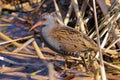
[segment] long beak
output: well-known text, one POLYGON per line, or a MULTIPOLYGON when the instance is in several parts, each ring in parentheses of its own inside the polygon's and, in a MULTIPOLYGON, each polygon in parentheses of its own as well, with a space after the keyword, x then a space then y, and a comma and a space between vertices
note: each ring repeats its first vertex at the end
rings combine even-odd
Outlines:
POLYGON ((36 28, 41 26, 43 23, 44 22, 40 21, 38 22, 33 26, 32 27, 29 31, 31 31, 36 28))

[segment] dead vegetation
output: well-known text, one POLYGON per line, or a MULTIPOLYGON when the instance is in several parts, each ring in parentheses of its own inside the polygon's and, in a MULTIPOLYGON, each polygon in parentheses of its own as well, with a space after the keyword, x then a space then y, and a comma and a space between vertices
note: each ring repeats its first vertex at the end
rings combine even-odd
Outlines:
POLYGON ((119 52, 120 46, 120 0, 1 0, 0 3, 0 58, 0 78, 1 80, 8 79, 23 79, 48 80, 46 79, 53 80, 58 80, 56 79, 65 80, 82 80, 87 79, 94 80, 106 80, 106 75, 108 79, 119 80, 120 78, 120 50, 119 52), (97 43, 98 43, 99 49, 99 50, 96 54, 95 52, 83 53, 80 55, 84 56, 85 63, 83 62, 81 58, 69 57, 68 58, 66 73, 62 72, 64 68, 64 58, 48 48, 40 39, 40 37, 38 33, 38 30, 34 30, 34 32, 29 32, 29 30, 34 23, 39 20, 41 14, 43 14, 44 13, 50 13, 55 14, 55 16, 62 25, 67 25, 76 29, 83 32, 83 33, 87 35, 97 43), (104 52, 101 52, 101 49, 104 49, 104 52), (104 64, 105 66, 105 71, 104 68, 104 64), (103 55, 103 60, 102 58, 103 55))

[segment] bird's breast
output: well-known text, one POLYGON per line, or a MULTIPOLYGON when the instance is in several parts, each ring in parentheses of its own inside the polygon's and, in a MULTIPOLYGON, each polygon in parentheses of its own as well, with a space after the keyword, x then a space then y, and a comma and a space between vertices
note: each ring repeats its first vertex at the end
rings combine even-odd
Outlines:
POLYGON ((50 33, 50 31, 45 31, 41 33, 41 36, 45 44, 51 49, 59 53, 60 53, 60 43, 57 43, 59 42, 55 40, 50 33))

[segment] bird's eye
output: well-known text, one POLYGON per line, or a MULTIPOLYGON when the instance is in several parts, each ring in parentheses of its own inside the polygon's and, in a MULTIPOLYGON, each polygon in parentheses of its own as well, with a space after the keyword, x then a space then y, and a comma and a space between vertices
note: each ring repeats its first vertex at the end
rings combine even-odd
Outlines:
POLYGON ((46 19, 47 18, 42 18, 42 21, 45 21, 46 19))

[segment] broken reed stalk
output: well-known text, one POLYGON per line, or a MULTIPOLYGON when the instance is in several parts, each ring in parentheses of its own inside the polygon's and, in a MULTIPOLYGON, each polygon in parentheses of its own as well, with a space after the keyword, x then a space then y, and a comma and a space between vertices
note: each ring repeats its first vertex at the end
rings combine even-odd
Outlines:
POLYGON ((83 1, 80 12, 82 17, 84 17, 87 6, 88 6, 89 0, 83 0, 83 1))
POLYGON ((78 27, 76 26, 81 26, 77 28, 80 28, 79 31, 80 29, 83 33, 87 34, 86 33, 85 27, 83 22, 83 18, 79 10, 79 8, 77 0, 71 0, 73 8, 74 8, 76 16, 77 16, 77 22, 75 28, 76 28, 78 27))
POLYGON ((52 63, 48 63, 47 65, 49 72, 49 80, 56 80, 55 77, 55 72, 54 67, 52 63))
POLYGON ((106 15, 108 11, 108 7, 105 2, 105 0, 96 0, 100 7, 104 15, 106 15))
POLYGON ((69 9, 64 20, 64 24, 67 25, 69 21, 69 19, 73 9, 72 6, 72 2, 69 7, 69 9))
MULTIPOLYGON (((113 18, 113 14, 111 17, 107 17, 109 16, 109 12, 101 19, 101 23, 99 25, 99 30, 101 31, 100 36, 101 38, 108 30, 108 28, 107 27, 103 27, 105 26, 110 23, 110 22, 113 18), (102 28, 102 32, 101 30, 102 28)), ((89 37, 91 37, 89 38, 95 37, 96 33, 95 31, 94 32, 93 31, 89 37)))
POLYGON ((39 75, 30 75, 30 73, 20 72, 11 72, 13 73, 10 72, 8 73, 4 73, 5 75, 14 76, 18 76, 24 78, 28 78, 28 76, 33 80, 48 80, 48 77, 47 76, 39 75))
POLYGON ((94 12, 95 23, 97 35, 97 40, 99 53, 100 63, 100 67, 101 71, 100 69, 101 73, 102 80, 107 80, 105 70, 103 59, 102 52, 100 45, 100 42, 99 31, 97 18, 96 7, 96 3, 95 5, 96 0, 93 0, 93 4, 94 12))
MULTIPOLYGON (((13 40, 1 32, 0 33, 0 37, 5 40, 8 41, 13 40)), ((16 42, 12 42, 12 44, 14 44, 15 46, 19 46, 22 45, 16 42)))
POLYGON ((42 0, 36 9, 35 8, 33 12, 32 10, 32 14, 31 12, 30 16, 28 16, 28 20, 32 20, 32 18, 37 16, 40 11, 41 6, 42 6, 45 1, 46 0, 42 0))
POLYGON ((32 43, 36 51, 39 58, 44 60, 45 59, 46 59, 38 46, 35 40, 34 39, 33 43, 32 43))
POLYGON ((38 58, 38 56, 32 55, 22 54, 15 52, 10 52, 4 51, 0 51, 1 54, 14 55, 15 56, 28 57, 34 58, 38 58))
MULTIPOLYGON (((1 32, 0 31, 0 36, 3 40, 7 41, 11 41, 12 39, 7 36, 1 32)), ((12 44, 18 47, 22 45, 21 44, 17 42, 12 42, 12 44)), ((28 50, 30 49, 24 48, 26 51, 31 52, 28 50)))
POLYGON ((43 52, 51 53, 49 54, 55 55, 57 53, 52 50, 48 48, 41 48, 39 49, 43 52))
POLYGON ((59 19, 63 22, 63 19, 58 6, 56 0, 53 0, 56 12, 59 19))
POLYGON ((105 61, 104 60, 104 64, 113 68, 120 71, 120 67, 112 64, 105 61))
POLYGON ((23 43, 25 44, 21 44, 21 46, 20 46, 16 49, 11 52, 18 52, 27 46, 31 43, 32 43, 33 40, 34 42, 34 38, 29 39, 27 42, 23 43))
POLYGON ((7 62, 11 64, 24 65, 22 66, 31 65, 28 63, 22 63, 16 62, 7 58, 0 56, 0 60, 7 62))
POLYGON ((0 24, 0 27, 6 27, 11 26, 11 24, 0 24))
POLYGON ((120 38, 118 38, 118 39, 114 41, 111 45, 110 45, 105 49, 107 50, 111 48, 113 46, 118 42, 120 41, 120 38))
POLYGON ((0 68, 0 74, 12 72, 21 71, 25 69, 25 67, 20 67, 14 68, 3 66, 0 68))
POLYGON ((114 23, 115 21, 116 23, 116 15, 115 13, 113 17, 107 25, 106 27, 107 27, 105 34, 106 34, 105 37, 101 45, 102 48, 104 48, 105 44, 106 44, 111 33, 110 33, 113 28, 114 26, 115 28, 114 23), (107 32, 108 33, 106 33, 106 32, 107 32))
POLYGON ((16 39, 3 42, 0 43, 0 45, 4 45, 9 43, 18 41, 23 40, 24 40, 34 37, 32 36, 27 36, 25 37, 16 39))

